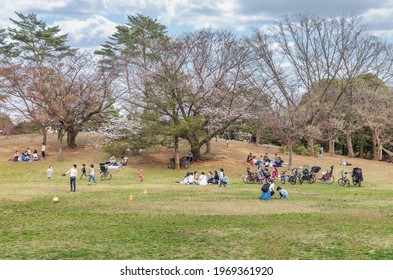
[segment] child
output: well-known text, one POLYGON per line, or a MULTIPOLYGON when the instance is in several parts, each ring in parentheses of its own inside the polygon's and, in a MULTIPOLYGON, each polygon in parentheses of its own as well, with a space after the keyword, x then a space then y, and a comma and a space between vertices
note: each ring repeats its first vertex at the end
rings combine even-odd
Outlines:
POLYGON ((137 175, 139 179, 140 182, 143 182, 143 179, 142 170, 139 170, 137 173, 137 175))
POLYGON ((288 192, 280 187, 277 187, 276 191, 277 189, 277 191, 280 195, 280 199, 287 199, 288 197, 288 192))
POLYGON ((80 177, 80 181, 81 180, 83 176, 87 176, 86 173, 86 166, 87 165, 83 164, 82 165, 81 171, 82 173, 80 177))
POLYGON ((51 165, 50 165, 48 169, 47 170, 47 178, 50 179, 51 179, 51 178, 53 174, 53 169, 51 165))
MULTIPOLYGON (((91 164, 90 167, 91 167, 88 180, 88 185, 90 185, 90 180, 93 180, 93 183, 96 184, 95 174, 94 165, 95 164, 91 164)), ((85 172, 86 174, 86 169, 85 172)))

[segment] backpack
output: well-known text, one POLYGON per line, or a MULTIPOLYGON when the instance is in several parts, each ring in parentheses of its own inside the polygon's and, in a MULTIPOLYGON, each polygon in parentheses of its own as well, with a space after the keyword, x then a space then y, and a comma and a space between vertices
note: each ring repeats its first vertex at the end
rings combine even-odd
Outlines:
POLYGON ((268 183, 266 183, 262 186, 261 191, 264 192, 268 192, 269 190, 270 184, 268 183))

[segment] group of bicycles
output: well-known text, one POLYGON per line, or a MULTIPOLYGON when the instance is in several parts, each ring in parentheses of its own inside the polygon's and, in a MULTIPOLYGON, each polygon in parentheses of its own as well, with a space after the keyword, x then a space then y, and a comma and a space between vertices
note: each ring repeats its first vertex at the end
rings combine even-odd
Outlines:
MULTIPOLYGON (((296 168, 292 169, 292 175, 286 174, 286 171, 283 171, 280 177, 281 184, 289 183, 293 185, 297 183, 301 184, 305 182, 312 184, 318 181, 327 184, 333 184, 335 180, 333 173, 334 166, 333 164, 327 172, 322 172, 322 176, 319 178, 318 172, 322 169, 318 166, 314 166, 310 169, 306 168, 296 168)), ((360 187, 363 180, 362 169, 357 167, 350 172, 344 172, 344 170, 341 171, 341 176, 337 181, 340 186, 344 186, 349 187, 351 181, 354 186, 360 187), (347 174, 350 174, 352 178, 351 179, 347 177, 347 174)), ((243 181, 248 184, 256 183, 261 182, 261 183, 266 182, 271 178, 270 172, 266 169, 263 169, 253 173, 249 172, 243 175, 243 181)))

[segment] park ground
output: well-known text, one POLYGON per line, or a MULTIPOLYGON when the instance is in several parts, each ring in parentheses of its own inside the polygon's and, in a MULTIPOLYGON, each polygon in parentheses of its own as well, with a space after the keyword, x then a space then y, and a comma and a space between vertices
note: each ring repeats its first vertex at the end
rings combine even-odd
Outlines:
MULTIPOLYGON (((113 177, 110 181, 97 180, 97 185, 87 186, 87 177, 77 181, 77 192, 69 193, 69 178, 60 176, 76 162, 79 171, 82 163, 90 164, 108 161, 109 155, 94 147, 93 133, 81 133, 77 140, 78 149, 64 151, 64 161, 58 163, 56 149, 56 135, 49 135, 47 159, 35 162, 17 163, 8 161, 16 150, 23 151, 28 147, 39 150, 43 138, 39 135, 0 136, 0 259, 115 259, 298 259, 335 260, 364 259, 368 260, 393 259, 393 164, 359 159, 342 158, 363 169, 364 181, 361 187, 341 187, 336 183, 341 170, 351 171, 351 167, 340 167, 340 156, 329 156, 325 154, 322 160, 312 157, 294 156, 294 166, 320 165, 324 171, 334 164, 336 181, 331 186, 323 183, 281 186, 289 192, 289 200, 273 199, 269 201, 259 201, 261 184, 244 184, 241 176, 247 168, 246 158, 249 152, 259 156, 267 152, 271 155, 278 151, 278 147, 267 145, 257 146, 230 140, 228 148, 223 139, 212 143, 212 160, 191 164, 190 171, 213 171, 222 167, 230 178, 229 187, 220 189, 216 186, 187 186, 175 183, 183 178, 186 170, 168 170, 166 163, 171 154, 171 150, 145 151, 137 156, 130 156, 129 165, 112 171, 113 177), (50 164, 54 167, 54 176, 50 181, 46 177, 46 170, 50 164), (140 182, 136 173, 143 169, 144 181, 140 182), (52 203, 53 197, 59 197, 59 203, 52 203)), ((281 154, 286 162, 289 155, 281 154)), ((185 145, 182 152, 188 151, 185 145)))

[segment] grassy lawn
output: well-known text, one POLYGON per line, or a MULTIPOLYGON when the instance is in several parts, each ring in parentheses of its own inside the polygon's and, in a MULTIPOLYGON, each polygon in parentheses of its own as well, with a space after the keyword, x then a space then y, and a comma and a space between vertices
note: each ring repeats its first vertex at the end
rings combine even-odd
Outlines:
POLYGON ((332 164, 336 165, 335 175, 336 181, 332 186, 319 183, 311 185, 282 185, 289 193, 289 200, 273 199, 269 201, 259 201, 260 185, 243 184, 240 175, 246 170, 245 158, 249 152, 259 155, 265 152, 274 153, 276 148, 268 146, 254 147, 245 143, 230 143, 228 149, 223 142, 213 143, 213 160, 192 165, 191 169, 204 172, 224 167, 231 180, 227 189, 220 189, 215 186, 187 186, 176 184, 184 175, 184 170, 177 171, 167 169, 165 163, 171 152, 145 152, 141 156, 131 157, 129 166, 111 171, 113 178, 109 181, 98 180, 97 185, 87 186, 87 179, 78 180, 76 193, 69 193, 69 178, 60 175, 77 162, 79 171, 82 163, 97 163, 107 161, 108 155, 93 148, 88 140, 89 134, 78 136, 79 148, 75 151, 65 151, 65 162, 57 162, 54 135, 48 140, 48 159, 27 163, 13 163, 8 161, 15 149, 39 148, 40 136, 14 136, 0 139, 0 228, 0 259, 244 259, 393 259, 393 190, 391 183, 392 164, 346 159, 363 168, 365 180, 362 187, 341 187, 336 183, 339 176, 339 157, 325 157, 320 163, 316 158, 295 156, 295 165, 313 165, 319 163, 325 171, 332 164), (46 169, 52 164, 55 172, 52 180, 46 180, 46 169), (144 182, 139 182, 136 171, 143 168, 144 182), (51 202, 54 196, 60 197, 59 203, 51 202), (128 200, 132 193, 133 201, 128 200))

